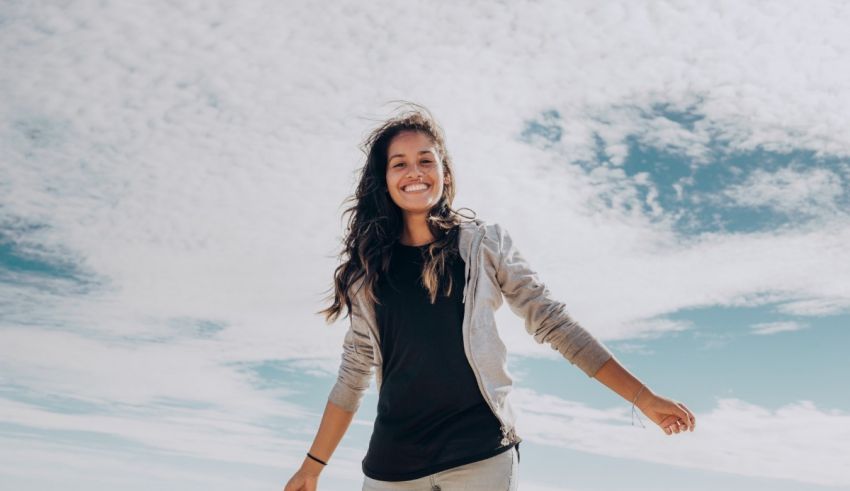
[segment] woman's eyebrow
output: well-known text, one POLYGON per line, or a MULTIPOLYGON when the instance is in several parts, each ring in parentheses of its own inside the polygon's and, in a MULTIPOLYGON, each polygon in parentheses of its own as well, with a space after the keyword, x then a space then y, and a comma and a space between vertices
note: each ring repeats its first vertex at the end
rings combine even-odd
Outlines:
MULTIPOLYGON (((405 155, 400 153, 398 154, 393 155, 387 160, 391 160, 396 157, 404 157, 405 155)), ((432 153, 433 155, 433 151, 431 150, 421 150, 418 152, 420 155, 426 153, 432 153)))

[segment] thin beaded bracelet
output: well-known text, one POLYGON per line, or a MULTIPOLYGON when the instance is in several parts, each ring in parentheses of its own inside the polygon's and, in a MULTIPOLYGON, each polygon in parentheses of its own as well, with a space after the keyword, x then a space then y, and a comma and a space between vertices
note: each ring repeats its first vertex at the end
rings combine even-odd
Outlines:
MULTIPOLYGON (((637 393, 633 401, 632 410, 632 426, 634 426, 634 417, 636 413, 635 408, 635 404, 638 397, 641 393, 645 387, 646 386, 642 384, 641 388, 637 393)), ((638 420, 643 428, 645 428, 645 427, 640 419, 639 413, 638 415, 638 420)))
POLYGON ((309 452, 307 452, 307 456, 313 460, 321 464, 326 466, 327 464, 328 463, 314 456, 309 452))

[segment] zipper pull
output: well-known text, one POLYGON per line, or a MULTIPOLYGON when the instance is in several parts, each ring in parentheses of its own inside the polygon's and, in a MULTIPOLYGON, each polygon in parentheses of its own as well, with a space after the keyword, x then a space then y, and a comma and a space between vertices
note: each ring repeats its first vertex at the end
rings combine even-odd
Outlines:
POLYGON ((503 437, 500 443, 502 447, 503 446, 507 446, 510 442, 508 438, 508 432, 506 426, 502 425, 504 426, 501 426, 501 430, 503 437))

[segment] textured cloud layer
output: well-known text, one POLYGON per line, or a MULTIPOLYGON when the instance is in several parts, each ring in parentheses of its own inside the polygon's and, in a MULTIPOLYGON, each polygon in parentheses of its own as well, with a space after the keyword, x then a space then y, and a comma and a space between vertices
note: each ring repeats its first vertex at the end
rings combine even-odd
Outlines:
MULTIPOLYGON (((0 6, 0 152, 0 364, 3 370, 3 420, 23 427, 75 432, 90 427, 195 457, 274 466, 280 449, 301 447, 310 431, 277 439, 255 423, 277 416, 299 420, 308 411, 287 381, 270 391, 274 377, 245 368, 293 358, 304 367, 332 367, 339 354, 340 328, 328 329, 316 315, 336 261, 342 200, 350 193, 361 158, 356 144, 391 108, 390 99, 409 99, 427 104, 444 125, 457 167, 459 192, 457 203, 509 228, 531 263, 574 315, 603 339, 630 340, 692 327, 663 317, 685 308, 780 302, 787 321, 755 324, 754 332, 778 335, 804 325, 793 316, 839 315, 850 309, 850 222, 847 211, 850 182, 850 41, 846 35, 850 6, 840 2, 522 2, 504 6, 481 1, 439 5, 423 1, 399 3, 128 3, 79 1, 52 4, 7 2, 0 6)), ((756 461, 761 448, 741 438, 733 456, 713 459, 707 469, 843 485, 841 477, 775 448, 771 463, 756 461)), ((736 427, 760 444, 773 445, 766 432, 788 422, 781 434, 819 456, 834 449, 835 434, 817 431, 804 437, 786 416, 796 414, 815 424, 846 424, 846 417, 791 403, 766 417, 772 427, 736 427)), ((760 414, 761 409, 725 400, 711 417, 760 414)), ((542 351, 520 334, 505 337, 513 352, 538 356, 542 351)), ((703 442, 707 458, 734 433, 706 433, 703 442)), ((632 457, 584 438, 575 448, 632 457)), ((56 452, 34 444, 27 449, 33 460, 56 452)), ((519 323, 504 310, 500 324, 519 323)), ((351 451, 345 469, 357 473, 351 451)))

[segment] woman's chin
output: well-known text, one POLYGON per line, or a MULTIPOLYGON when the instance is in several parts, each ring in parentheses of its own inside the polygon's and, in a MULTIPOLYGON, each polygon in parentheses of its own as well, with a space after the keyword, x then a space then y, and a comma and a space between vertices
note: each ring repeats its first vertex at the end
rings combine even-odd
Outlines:
POLYGON ((430 211, 434 206, 437 202, 430 202, 420 205, 411 204, 407 203, 403 206, 399 206, 403 211, 409 214, 424 214, 430 211))

